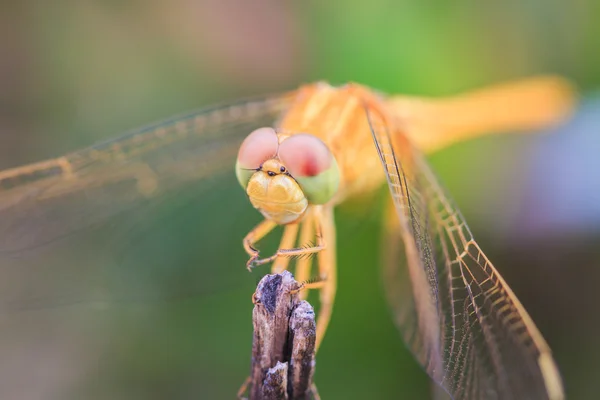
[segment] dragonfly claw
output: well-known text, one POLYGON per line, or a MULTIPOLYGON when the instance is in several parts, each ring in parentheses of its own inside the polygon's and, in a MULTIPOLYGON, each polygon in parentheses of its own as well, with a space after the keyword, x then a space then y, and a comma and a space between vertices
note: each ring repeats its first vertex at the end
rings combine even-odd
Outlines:
POLYGON ((255 267, 269 263, 273 261, 277 258, 278 255, 276 254, 270 257, 260 259, 257 254, 252 256, 251 257, 248 261, 247 260, 246 266, 249 271, 252 271, 255 267))
POLYGON ((250 272, 257 266, 255 263, 255 262, 258 258, 257 256, 253 256, 247 261, 246 266, 247 270, 250 272))

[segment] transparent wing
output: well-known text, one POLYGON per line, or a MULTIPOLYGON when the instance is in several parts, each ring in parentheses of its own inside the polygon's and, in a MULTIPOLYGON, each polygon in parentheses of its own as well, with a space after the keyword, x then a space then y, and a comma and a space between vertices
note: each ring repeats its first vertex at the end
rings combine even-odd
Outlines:
POLYGON ((235 180, 234 166, 238 147, 245 136, 257 127, 273 125, 292 100, 292 93, 236 102, 203 110, 146 127, 110 141, 52 160, 0 173, 0 311, 4 312, 73 303, 159 299, 191 296, 231 284, 237 275, 247 277, 243 270, 244 258, 241 249, 243 235, 257 219, 235 180), (231 271, 227 267, 238 266, 239 270, 231 271))
POLYGON ((560 377, 549 348, 529 316, 512 291, 476 243, 463 218, 439 184, 424 158, 390 122, 373 110, 367 110, 372 133, 385 171, 395 212, 389 213, 385 267, 386 292, 405 342, 433 380, 441 386, 455 399, 564 399, 560 377))

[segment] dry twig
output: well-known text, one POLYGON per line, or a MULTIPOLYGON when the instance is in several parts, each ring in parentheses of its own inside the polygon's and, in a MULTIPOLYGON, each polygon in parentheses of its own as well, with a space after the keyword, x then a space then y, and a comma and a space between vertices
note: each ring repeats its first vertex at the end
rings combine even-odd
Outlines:
POLYGON ((265 276, 259 283, 254 296, 255 305, 253 315, 254 334, 253 338, 251 375, 249 379, 249 400, 264 400, 287 399, 292 400, 319 399, 318 394, 312 380, 315 364, 315 350, 316 332, 315 315, 312 307, 309 303, 298 298, 298 290, 301 286, 293 278, 291 273, 286 272, 265 276))

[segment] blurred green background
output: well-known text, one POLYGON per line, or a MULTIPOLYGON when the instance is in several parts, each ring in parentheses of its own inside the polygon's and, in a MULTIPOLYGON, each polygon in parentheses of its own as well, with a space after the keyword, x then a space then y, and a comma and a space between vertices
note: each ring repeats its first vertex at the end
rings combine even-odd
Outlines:
MULTIPOLYGON (((333 83, 356 81, 389 93, 442 96, 500 81, 543 73, 560 73, 574 80, 581 90, 584 104, 600 86, 600 3, 591 1, 565 2, 543 0, 492 2, 408 1, 377 0, 336 2, 306 1, 179 0, 121 1, 14 2, 0 7, 0 169, 61 155, 124 131, 180 112, 238 97, 291 89, 306 81, 327 80, 333 83)), ((5 317, 0 324, 15 334, 0 336, 0 386, 6 399, 231 399, 249 371, 251 343, 251 294, 258 275, 246 276, 240 239, 258 218, 238 188, 226 194, 243 198, 239 205, 245 221, 224 223, 214 241, 228 259, 202 271, 202 279, 212 282, 240 273, 247 280, 221 283, 211 296, 197 296, 185 301, 124 306, 110 315, 104 310, 54 308, 5 317), (59 327, 56 331, 38 327, 59 327)), ((589 399, 597 397, 596 381, 600 373, 599 314, 594 290, 600 283, 600 251, 597 247, 600 229, 574 226, 567 233, 551 227, 523 236, 523 213, 535 212, 536 176, 529 174, 532 157, 545 137, 495 136, 456 145, 430 157, 432 164, 460 207, 480 243, 528 309, 554 351, 571 399, 589 399), (524 198, 534 205, 523 211, 524 198)), ((339 225, 339 290, 330 328, 317 358, 316 382, 323 399, 429 399, 429 380, 404 347, 386 308, 379 276, 380 210, 342 205, 336 215, 339 225)), ((196 211, 203 224, 218 224, 213 209, 196 211)), ((591 160, 588 170, 600 167, 597 160, 591 160)), ((564 127, 553 134, 574 134, 564 127)))

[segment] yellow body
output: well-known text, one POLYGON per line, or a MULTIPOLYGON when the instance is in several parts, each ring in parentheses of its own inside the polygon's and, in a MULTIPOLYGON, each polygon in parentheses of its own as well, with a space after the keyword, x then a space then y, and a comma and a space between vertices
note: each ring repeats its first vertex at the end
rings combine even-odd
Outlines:
MULTIPOLYGON (((407 203, 408 196, 423 196, 419 191, 411 192, 411 176, 425 173, 418 160, 419 152, 429 153, 452 143, 493 132, 529 132, 560 122, 570 112, 573 102, 573 92, 569 84, 560 78, 543 77, 492 87, 452 98, 438 100, 382 95, 356 83, 334 88, 324 82, 303 86, 295 94, 290 107, 280 120, 276 130, 285 134, 309 133, 321 139, 333 154, 339 167, 339 189, 328 204, 305 206, 297 186, 278 183, 278 177, 259 176, 248 190, 252 202, 267 218, 246 236, 243 245, 250 256, 249 267, 273 261, 273 272, 287 269, 290 257, 300 257, 296 265, 296 280, 303 281, 310 278, 311 258, 302 256, 316 254, 320 281, 305 286, 320 289, 321 306, 317 320, 317 349, 321 342, 330 319, 336 290, 335 226, 333 219, 333 207, 351 196, 372 191, 382 186, 387 175, 395 206, 402 213, 412 206, 407 203), (276 224, 287 223, 300 210, 305 217, 295 219, 285 227, 279 250, 271 257, 260 259, 254 244, 269 232, 276 224), (277 189, 275 197, 268 196, 272 187, 277 189), (306 246, 316 238, 316 246, 306 246), (287 187, 288 193, 279 193, 287 187), (400 167, 396 160, 403 160, 400 167)), ((486 295, 503 294, 502 300, 511 311, 511 316, 526 332, 522 340, 530 343, 539 354, 535 359, 545 390, 544 397, 558 400, 564 398, 560 377, 548 346, 524 308, 485 256, 480 253, 476 260, 490 277, 481 281, 480 285, 495 284, 486 295)), ((432 307, 428 285, 424 279, 418 280, 425 272, 417 260, 428 257, 415 243, 414 233, 415 223, 421 228, 420 216, 409 215, 403 226, 393 225, 389 237, 401 237, 405 241, 411 280, 416 279, 420 285, 414 283, 416 306, 426 311, 432 307)), ((416 327, 428 345, 440 346, 440 326, 435 318, 425 319, 424 326, 416 327)), ((474 241, 461 237, 461 244, 454 243, 457 259, 445 261, 467 267, 465 259, 478 248, 474 241)), ((440 384, 444 381, 443 372, 428 360, 419 360, 440 384)), ((441 225, 437 227, 453 233, 464 225, 459 221, 455 223, 457 212, 449 208, 447 219, 457 227, 441 225)), ((440 354, 444 349, 433 347, 430 354, 440 354)), ((398 222, 395 215, 389 214, 386 219, 398 222)), ((472 283, 465 280, 465 287, 472 283)))

